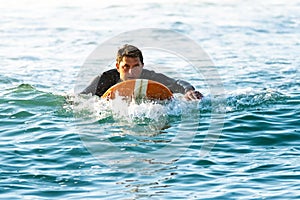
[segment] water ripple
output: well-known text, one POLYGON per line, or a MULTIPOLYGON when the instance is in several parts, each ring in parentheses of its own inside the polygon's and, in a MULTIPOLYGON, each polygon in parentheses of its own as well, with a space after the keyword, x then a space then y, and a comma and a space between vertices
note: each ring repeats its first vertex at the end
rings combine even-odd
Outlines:
POLYGON ((41 1, 29 0, 25 2, 8 1, 0 7, 1 39, 0 57, 1 61, 0 72, 0 152, 1 156, 0 169, 0 194, 3 199, 213 199, 299 199, 300 112, 299 87, 299 3, 294 1, 279 2, 255 1, 227 1, 221 2, 214 0, 207 2, 177 1, 157 2, 150 0, 131 4, 94 1, 90 2, 64 0, 45 4, 41 1), (172 29, 189 37, 205 48, 215 62, 227 95, 211 98, 209 89, 204 85, 205 77, 192 72, 187 68, 191 65, 146 52, 145 61, 154 57, 161 66, 176 66, 178 73, 183 79, 191 81, 206 96, 187 118, 194 119, 189 121, 182 117, 183 111, 188 111, 188 104, 178 102, 171 106, 167 117, 162 119, 169 124, 162 130, 151 134, 146 130, 148 122, 141 113, 141 109, 131 111, 131 116, 136 116, 136 120, 118 122, 111 113, 106 113, 102 103, 85 98, 77 104, 78 110, 74 109, 75 102, 72 92, 77 73, 86 56, 101 42, 132 28, 145 28, 145 26, 172 29), (138 159, 160 150, 172 142, 176 136, 186 136, 195 132, 193 140, 190 144, 178 142, 168 153, 181 156, 169 162, 159 162, 154 159, 145 159, 140 164, 132 163, 122 168, 110 167, 91 152, 84 143, 80 134, 85 134, 94 142, 103 139, 108 139, 109 143, 101 148, 100 155, 110 155, 110 147, 114 145, 120 148, 120 152, 129 153, 125 155, 114 154, 106 159, 120 161, 130 159, 129 154, 136 152, 138 159), (221 134, 209 156, 203 158, 198 155, 205 140, 207 132, 213 125, 211 121, 212 112, 226 112, 221 134), (145 130, 138 134, 137 124, 145 130), (92 111, 88 105, 94 105, 92 111))

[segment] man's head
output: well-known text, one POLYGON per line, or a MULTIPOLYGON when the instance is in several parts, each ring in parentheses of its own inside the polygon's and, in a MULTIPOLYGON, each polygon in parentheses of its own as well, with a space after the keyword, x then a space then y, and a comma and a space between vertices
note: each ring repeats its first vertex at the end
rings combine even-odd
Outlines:
POLYGON ((118 50, 116 61, 116 67, 118 71, 120 74, 120 79, 123 81, 131 79, 136 79, 140 77, 144 65, 142 52, 136 47, 132 45, 127 45, 127 44, 118 50))

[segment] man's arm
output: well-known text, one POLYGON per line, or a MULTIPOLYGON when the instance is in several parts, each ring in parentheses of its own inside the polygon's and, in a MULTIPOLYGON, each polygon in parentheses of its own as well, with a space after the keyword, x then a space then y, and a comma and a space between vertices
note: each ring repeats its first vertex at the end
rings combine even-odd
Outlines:
POLYGON ((173 93, 179 93, 184 94, 186 99, 189 100, 201 99, 203 96, 200 92, 196 91, 194 87, 189 83, 185 81, 181 80, 176 80, 165 75, 160 73, 157 73, 153 71, 146 70, 144 69, 143 71, 142 78, 144 78, 156 81, 161 83, 168 87, 173 93))
POLYGON ((100 97, 112 86, 116 84, 119 80, 119 74, 116 69, 112 69, 103 73, 101 76, 97 76, 90 84, 86 89, 81 92, 81 94, 87 94, 91 93, 92 95, 96 95, 100 97))
POLYGON ((100 78, 100 76, 96 76, 98 77, 95 77, 91 83, 81 92, 79 93, 82 94, 89 94, 91 93, 93 95, 97 94, 96 93, 97 86, 99 82, 100 78))

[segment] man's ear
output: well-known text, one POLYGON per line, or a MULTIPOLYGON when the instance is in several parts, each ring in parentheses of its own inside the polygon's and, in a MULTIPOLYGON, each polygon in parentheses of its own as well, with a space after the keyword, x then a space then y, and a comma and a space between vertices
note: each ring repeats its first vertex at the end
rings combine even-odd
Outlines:
POLYGON ((119 73, 119 63, 116 62, 116 68, 119 73))

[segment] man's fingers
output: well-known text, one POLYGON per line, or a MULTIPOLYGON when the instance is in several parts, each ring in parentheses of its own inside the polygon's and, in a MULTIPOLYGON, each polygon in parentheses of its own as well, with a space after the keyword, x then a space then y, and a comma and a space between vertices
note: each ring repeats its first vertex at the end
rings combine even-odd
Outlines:
POLYGON ((186 99, 189 100, 198 100, 202 98, 203 96, 199 91, 195 91, 191 90, 192 91, 188 91, 185 96, 186 99))

